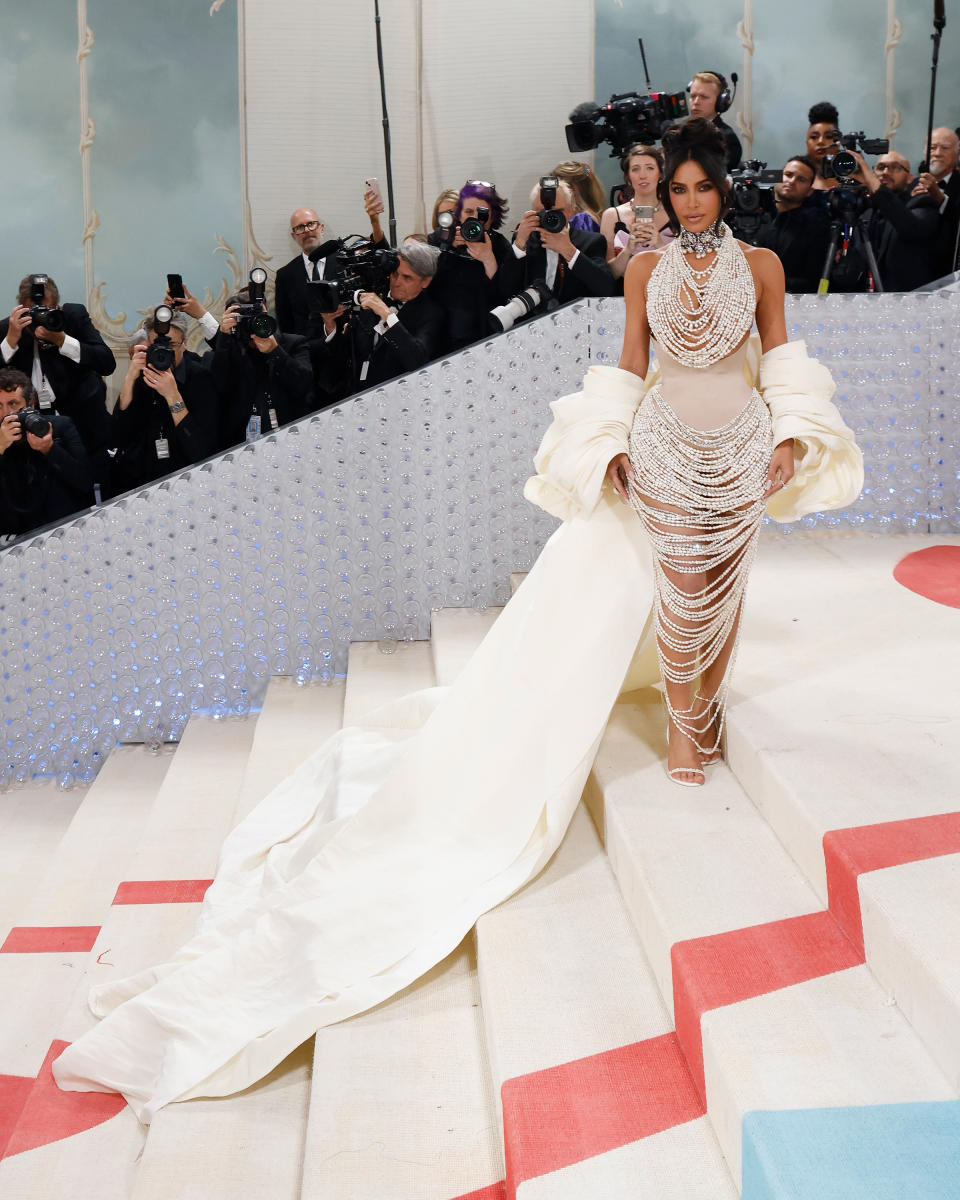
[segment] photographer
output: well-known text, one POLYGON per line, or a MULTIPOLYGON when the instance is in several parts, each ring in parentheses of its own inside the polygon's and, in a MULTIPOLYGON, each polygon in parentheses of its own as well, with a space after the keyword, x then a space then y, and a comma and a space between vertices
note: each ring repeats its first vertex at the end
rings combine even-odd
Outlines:
POLYGON ((224 448, 265 435, 312 410, 313 382, 308 345, 305 337, 279 332, 272 318, 263 324, 264 333, 258 335, 256 317, 267 316, 265 303, 259 294, 251 300, 251 288, 245 287, 229 299, 215 342, 210 368, 221 401, 219 443, 224 448))
MULTIPOLYGON (((277 322, 281 332, 309 336, 310 328, 310 282, 336 278, 336 262, 330 257, 311 259, 310 255, 324 244, 325 226, 313 209, 300 208, 292 213, 290 219, 290 234, 300 251, 296 257, 277 270, 275 280, 275 306, 277 322)), ((372 240, 377 245, 387 245, 380 222, 383 205, 376 193, 367 190, 364 194, 364 208, 370 222, 372 240)))
POLYGON ((0 364, 22 371, 32 382, 41 412, 69 416, 82 439, 103 494, 108 495, 111 419, 106 407, 106 389, 104 378, 116 369, 116 360, 92 322, 84 305, 69 303, 61 306, 57 285, 48 275, 37 274, 24 277, 19 284, 17 302, 9 318, 0 322, 0 364))
POLYGON ((786 291, 792 293, 816 293, 829 243, 830 221, 827 209, 821 198, 813 192, 817 168, 809 156, 799 155, 789 159, 783 169, 781 181, 774 185, 776 213, 772 221, 761 226, 755 244, 774 251, 781 260, 786 280, 786 291))
POLYGON ((114 493, 126 491, 199 461, 213 453, 217 447, 218 396, 210 371, 201 359, 186 352, 185 343, 188 325, 186 317, 161 307, 143 321, 146 339, 135 346, 113 416, 117 453, 112 465, 114 493))
POLYGON ((607 296, 615 293, 615 280, 606 259, 607 245, 604 235, 569 227, 569 220, 577 209, 568 185, 554 177, 543 177, 540 184, 531 191, 530 208, 523 215, 517 229, 511 254, 501 267, 499 284, 507 298, 521 291, 536 279, 544 280, 559 305, 587 296, 607 296), (543 225, 543 216, 549 209, 556 232, 543 225))
POLYGON ((941 222, 936 199, 923 192, 911 197, 908 180, 910 176, 909 163, 902 155, 889 151, 878 162, 874 171, 859 154, 854 153, 860 168, 854 178, 865 187, 871 198, 872 211, 866 227, 878 261, 878 267, 883 287, 885 291, 910 291, 938 278, 937 259, 937 243, 941 222))
POLYGON ((88 458, 73 421, 52 411, 40 412, 37 408, 37 395, 28 377, 17 369, 1 368, 0 373, 0 534, 19 535, 61 519, 93 503, 93 479, 88 458))
POLYGON ((427 292, 436 274, 440 250, 414 239, 406 239, 396 253, 399 261, 389 276, 389 288, 386 299, 373 290, 360 292, 358 309, 346 315, 343 308, 322 315, 323 335, 312 341, 315 371, 341 399, 361 388, 374 386, 400 374, 420 368, 444 352, 445 313, 427 292))
POLYGON ((719 72, 703 71, 694 75, 688 86, 689 100, 689 118, 699 117, 711 121, 722 132, 726 145, 727 169, 732 170, 740 165, 742 157, 742 147, 739 139, 731 127, 723 121, 721 114, 729 109, 732 103, 732 98, 727 80, 719 72))
POLYGON ((921 173, 914 186, 913 195, 928 195, 938 206, 940 222, 934 257, 935 278, 939 278, 960 268, 960 173, 957 168, 960 157, 960 137, 957 132, 944 126, 932 130, 928 170, 921 173))
POLYGON ((458 349, 489 334, 489 311, 504 298, 498 277, 502 264, 510 258, 510 243, 499 231, 508 210, 507 202, 498 194, 495 186, 485 181, 470 180, 461 188, 452 226, 438 239, 442 244, 442 254, 432 288, 433 298, 447 313, 447 334, 450 350, 458 349))
POLYGON ((838 149, 840 136, 838 111, 832 103, 825 101, 814 104, 808 111, 808 130, 806 136, 807 154, 814 163, 816 173, 813 187, 814 191, 829 190, 837 185, 837 179, 825 173, 826 158, 838 149))

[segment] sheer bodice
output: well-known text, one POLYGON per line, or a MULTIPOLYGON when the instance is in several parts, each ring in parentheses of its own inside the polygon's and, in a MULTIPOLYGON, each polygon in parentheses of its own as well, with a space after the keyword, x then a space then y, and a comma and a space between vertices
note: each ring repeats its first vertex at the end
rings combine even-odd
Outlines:
POLYGON ((684 366, 662 344, 657 342, 656 353, 661 369, 660 394, 684 424, 699 430, 715 429, 728 423, 742 411, 750 401, 754 390, 746 378, 745 365, 749 338, 729 355, 705 369, 684 366))

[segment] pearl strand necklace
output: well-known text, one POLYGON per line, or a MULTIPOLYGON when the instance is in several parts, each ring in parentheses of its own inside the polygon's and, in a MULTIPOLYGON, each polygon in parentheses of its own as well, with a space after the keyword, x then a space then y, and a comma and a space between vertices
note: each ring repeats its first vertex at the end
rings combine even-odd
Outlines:
POLYGON ((741 248, 728 226, 722 225, 715 256, 709 267, 699 270, 690 265, 683 250, 683 233, 670 244, 653 271, 648 284, 647 307, 649 326, 656 339, 683 365, 703 370, 726 357, 737 348, 752 327, 757 305, 752 273, 741 248), (687 308, 685 300, 695 306, 687 308))

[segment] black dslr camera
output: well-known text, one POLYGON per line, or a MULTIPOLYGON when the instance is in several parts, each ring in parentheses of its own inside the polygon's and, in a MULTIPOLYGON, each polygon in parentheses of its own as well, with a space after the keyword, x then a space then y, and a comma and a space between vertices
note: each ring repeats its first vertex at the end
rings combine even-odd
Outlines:
POLYGON ((30 407, 25 407, 15 412, 24 434, 30 433, 39 438, 45 437, 51 428, 51 422, 35 409, 30 407))
POLYGON ((233 331, 246 342, 251 337, 269 338, 276 333, 278 326, 276 319, 264 310, 267 273, 262 267, 255 267, 250 271, 248 288, 249 302, 234 306, 238 319, 233 331))
POLYGON ((52 332, 60 332, 64 330, 64 324, 62 310, 57 307, 50 307, 45 304, 46 292, 49 280, 48 276, 44 274, 35 274, 30 277, 30 304, 29 313, 34 327, 41 326, 52 332))
POLYGON ((146 364, 156 371, 163 371, 172 369, 175 362, 175 351, 168 336, 174 311, 168 305, 160 305, 154 311, 154 330, 156 337, 152 344, 148 345, 146 353, 146 364))
POLYGON ((332 260, 336 272, 334 278, 310 282, 313 293, 311 300, 312 307, 322 314, 335 313, 340 306, 349 312, 360 308, 360 294, 371 291, 385 300, 389 296, 390 276, 399 266, 399 256, 394 250, 378 247, 371 240, 353 236, 324 244, 310 254, 332 260))
POLYGON ((483 241, 486 233, 486 222, 490 215, 490 209, 479 205, 475 216, 464 218, 461 222, 460 231, 464 241, 478 243, 483 241))
POLYGON ((538 218, 540 228, 550 233, 559 233, 567 226, 567 220, 563 211, 555 207, 558 193, 559 181, 556 176, 545 176, 540 178, 539 189, 540 201, 543 207, 538 218))
POLYGON ((889 139, 867 138, 862 130, 848 134, 839 134, 836 145, 844 147, 824 157, 823 166, 823 174, 825 178, 836 178, 843 186, 861 186, 854 178, 859 169, 859 164, 851 152, 857 148, 864 154, 877 155, 887 153, 889 149, 889 139))

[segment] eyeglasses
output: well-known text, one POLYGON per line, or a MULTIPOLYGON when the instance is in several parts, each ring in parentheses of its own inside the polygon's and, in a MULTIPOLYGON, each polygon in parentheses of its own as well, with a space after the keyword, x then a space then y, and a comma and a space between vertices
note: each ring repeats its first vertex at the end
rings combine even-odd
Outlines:
POLYGON ((317 221, 309 221, 291 227, 291 234, 298 235, 307 232, 311 232, 317 229, 320 223, 317 221))
POLYGON ((876 173, 881 173, 889 171, 903 171, 905 172, 909 169, 900 164, 892 163, 877 163, 874 169, 876 173))

